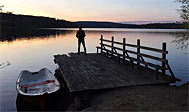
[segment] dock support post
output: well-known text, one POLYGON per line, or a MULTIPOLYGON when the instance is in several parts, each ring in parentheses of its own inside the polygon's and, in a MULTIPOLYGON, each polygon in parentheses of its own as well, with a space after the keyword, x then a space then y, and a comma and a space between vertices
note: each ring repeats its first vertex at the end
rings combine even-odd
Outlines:
POLYGON ((101 35, 101 40, 100 38, 101 42, 101 55, 103 52, 103 35, 101 35))
POLYGON ((117 54, 118 58, 118 63, 120 63, 120 56, 121 55, 117 54))
POLYGON ((134 68, 134 64, 132 60, 130 61, 131 65, 131 70, 135 69, 134 68))
MULTIPOLYGON (((137 42, 137 60, 140 61, 140 54, 139 56, 140 52, 140 39, 138 39, 137 42)), ((137 61, 137 67, 139 70, 140 65, 139 61, 138 63, 137 61)))
MULTIPOLYGON (((162 59, 166 60, 166 43, 163 43, 162 45, 162 49, 164 52, 162 54, 162 59)), ((166 63, 164 62, 162 62, 162 75, 165 75, 165 67, 166 63)))
POLYGON ((156 70, 156 79, 158 80, 159 79, 158 76, 158 69, 156 68, 155 72, 156 70))
POLYGON ((171 75, 174 82, 176 81, 180 81, 181 80, 177 79, 176 78, 169 64, 168 65, 168 61, 167 59, 166 64, 171 75))
POLYGON ((113 54, 114 44, 114 36, 112 36, 112 40, 111 47, 111 56, 113 59, 113 55, 114 53, 113 54))
POLYGON ((126 42, 126 40, 127 39, 123 38, 123 63, 125 63, 125 56, 126 44, 125 46, 126 42))

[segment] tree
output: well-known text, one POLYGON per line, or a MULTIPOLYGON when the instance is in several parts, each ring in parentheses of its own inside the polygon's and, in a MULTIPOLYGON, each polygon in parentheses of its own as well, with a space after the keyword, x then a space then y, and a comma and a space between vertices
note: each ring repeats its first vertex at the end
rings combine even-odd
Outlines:
MULTIPOLYGON (((178 2, 183 4, 180 6, 179 12, 184 24, 186 25, 186 27, 187 31, 185 32, 176 32, 172 35, 175 37, 175 40, 171 42, 175 43, 178 49, 187 49, 189 45, 189 0, 175 0, 178 2)), ((189 54, 189 53, 185 53, 188 54, 189 54)))
POLYGON ((3 5, 1 6, 0 7, 0 12, 2 12, 4 5, 3 5))
POLYGON ((179 7, 182 9, 179 9, 180 15, 180 16, 183 20, 183 21, 187 26, 188 29, 189 27, 189 0, 175 0, 178 2, 183 4, 179 7))
POLYGON ((13 12, 8 11, 5 13, 9 14, 13 14, 13 12))
POLYGON ((175 43, 178 50, 179 49, 187 49, 189 45, 189 33, 187 32, 175 32, 174 34, 173 32, 173 37, 175 37, 175 40, 171 42, 174 43, 175 43))

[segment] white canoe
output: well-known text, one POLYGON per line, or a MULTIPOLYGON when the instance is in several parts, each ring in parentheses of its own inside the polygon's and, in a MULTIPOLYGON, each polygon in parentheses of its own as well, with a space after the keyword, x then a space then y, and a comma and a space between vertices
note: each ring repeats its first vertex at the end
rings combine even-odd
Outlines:
POLYGON ((47 93, 48 94, 58 91, 60 88, 60 84, 54 75, 48 69, 44 68, 37 72, 33 73, 29 71, 25 70, 21 71, 20 75, 18 77, 16 84, 16 88, 19 94, 20 93, 21 95, 32 96, 36 96, 43 95, 47 93))

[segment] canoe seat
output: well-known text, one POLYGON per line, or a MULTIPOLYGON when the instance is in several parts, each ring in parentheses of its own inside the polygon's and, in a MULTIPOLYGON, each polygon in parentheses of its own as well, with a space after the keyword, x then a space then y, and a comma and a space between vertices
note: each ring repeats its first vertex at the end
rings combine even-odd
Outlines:
POLYGON ((26 88, 35 86, 40 85, 51 83, 55 83, 55 80, 46 80, 48 81, 38 82, 40 83, 29 84, 21 86, 21 88, 26 88))

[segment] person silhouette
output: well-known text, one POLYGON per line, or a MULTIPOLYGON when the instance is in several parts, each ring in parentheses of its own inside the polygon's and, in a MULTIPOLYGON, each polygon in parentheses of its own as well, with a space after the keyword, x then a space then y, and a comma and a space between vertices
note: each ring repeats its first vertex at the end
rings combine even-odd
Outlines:
POLYGON ((80 54, 80 47, 81 43, 83 44, 85 55, 86 53, 85 40, 85 35, 86 37, 85 32, 86 31, 82 30, 82 27, 80 26, 78 31, 77 32, 76 36, 78 39, 78 54, 80 54))

